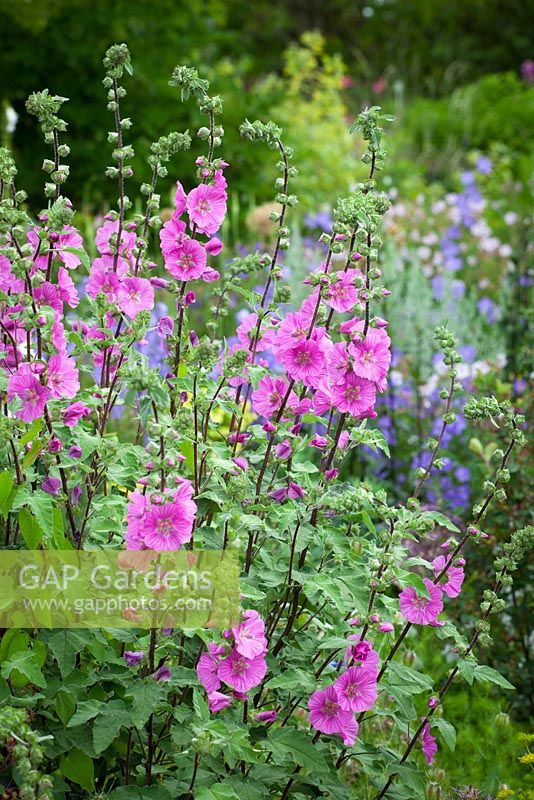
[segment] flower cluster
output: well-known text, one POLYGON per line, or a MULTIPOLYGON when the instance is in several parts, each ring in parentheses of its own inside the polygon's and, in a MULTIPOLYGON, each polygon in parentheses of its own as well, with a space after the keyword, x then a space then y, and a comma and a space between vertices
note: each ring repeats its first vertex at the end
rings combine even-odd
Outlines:
POLYGON ((143 492, 136 490, 130 495, 127 518, 128 522, 125 538, 127 548, 131 550, 150 549, 158 551, 167 551, 178 550, 191 539, 197 506, 193 499, 193 488, 190 481, 179 478, 177 488, 163 492, 143 492))

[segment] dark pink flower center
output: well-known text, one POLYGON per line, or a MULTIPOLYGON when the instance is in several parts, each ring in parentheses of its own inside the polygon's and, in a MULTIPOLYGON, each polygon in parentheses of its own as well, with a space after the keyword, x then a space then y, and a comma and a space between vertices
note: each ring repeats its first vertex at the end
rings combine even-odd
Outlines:
POLYGON ((338 702, 327 699, 324 703, 322 710, 322 712, 326 717, 332 718, 336 716, 338 712, 339 707, 338 702))
POLYGON ((157 525, 157 533, 163 536, 167 537, 172 534, 174 530, 174 526, 173 521, 169 518, 163 518, 158 520, 157 525))
POLYGON ((352 699, 360 695, 360 691, 358 685, 355 683, 349 683, 345 688, 345 692, 346 696, 352 699))
POLYGON ((369 364, 374 363, 375 357, 374 352, 370 350, 366 350, 368 351, 365 351, 361 354, 360 359, 361 363, 364 364, 368 365, 369 364))
POLYGON ((190 269, 195 266, 194 260, 190 255, 182 254, 179 259, 179 266, 185 269, 190 269))
POLYGON ((420 610, 424 610, 430 601, 428 598, 417 596, 413 604, 416 609, 420 610))
POLYGON ((312 361, 311 356, 307 351, 302 350, 296 354, 295 361, 297 365, 302 366, 308 366, 312 361))
POLYGON ((211 207, 208 200, 204 199, 198 202, 197 210, 202 214, 206 214, 210 212, 211 211, 211 207))
POLYGON ((240 675, 244 675, 247 671, 248 665, 246 661, 243 657, 238 657, 234 662, 232 666, 232 670, 234 674, 240 675))
POLYGON ((274 405, 278 405, 281 402, 282 398, 281 396, 277 391, 273 392, 269 395, 269 400, 270 404, 274 405))
POLYGON ((359 399, 360 393, 360 387, 356 386, 350 386, 345 389, 344 395, 345 393, 345 398, 349 401, 355 401, 359 399))

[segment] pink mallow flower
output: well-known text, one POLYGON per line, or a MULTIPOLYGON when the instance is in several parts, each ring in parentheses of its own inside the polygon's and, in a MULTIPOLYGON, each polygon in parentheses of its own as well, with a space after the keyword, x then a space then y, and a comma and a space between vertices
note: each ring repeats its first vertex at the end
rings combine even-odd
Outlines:
POLYGON ((267 667, 264 655, 259 655, 253 658, 246 658, 234 649, 227 658, 221 661, 218 667, 218 678, 232 688, 240 692, 247 692, 252 688, 260 684, 266 673, 267 667))
POLYGON ((427 723, 422 730, 421 739, 422 750, 426 761, 428 765, 432 764, 438 749, 435 737, 430 734, 430 725, 427 723))
POLYGON ((188 238, 183 241, 180 247, 173 250, 164 258, 165 262, 165 267, 172 276, 181 281, 187 281, 200 278, 206 270, 207 258, 205 248, 197 241, 188 238))
POLYGON ((22 402, 22 408, 15 411, 15 416, 26 422, 31 422, 38 418, 42 417, 47 402, 51 396, 50 388, 42 385, 38 377, 33 373, 29 364, 24 362, 19 368, 16 373, 10 376, 7 387, 8 399, 10 401, 16 398, 22 402))
POLYGON ((378 695, 377 684, 377 677, 374 671, 367 668, 352 666, 336 680, 335 684, 340 706, 344 711, 358 712, 368 710, 373 706, 376 701, 378 695))
POLYGON ((351 311, 358 300, 358 293, 350 277, 343 273, 338 273, 338 279, 332 282, 325 294, 325 299, 326 303, 339 313, 345 313, 351 311))
MULTIPOLYGON (((356 724, 352 712, 342 709, 335 686, 331 685, 323 690, 318 690, 313 693, 309 699, 308 704, 310 712, 310 723, 314 728, 322 733, 329 734, 339 734, 343 735, 346 731, 353 731, 356 724)), ((357 726, 353 736, 357 735, 357 726)))
POLYGON ((194 225, 200 232, 212 237, 220 228, 226 214, 227 202, 227 195, 223 188, 212 185, 201 184, 191 191, 187 198, 186 206, 192 226, 194 225))
POLYGON ((121 311, 129 317, 134 318, 142 311, 147 310, 151 310, 154 306, 154 290, 149 280, 136 277, 125 277, 121 281, 118 292, 118 305, 121 311))
POLYGON ((75 397, 81 387, 78 378, 78 371, 74 359, 66 357, 65 355, 52 355, 48 362, 47 369, 47 383, 53 399, 67 398, 71 399, 75 397))
POLYGON ((143 520, 144 542, 148 548, 160 551, 178 550, 184 544, 190 540, 196 511, 196 505, 193 500, 177 492, 171 501, 161 505, 150 505, 143 520))
POLYGON ((405 588, 401 593, 399 597, 399 603, 401 612, 408 621, 414 624, 426 625, 435 623, 443 607, 442 593, 441 589, 430 580, 425 577, 424 582, 430 596, 429 598, 417 594, 416 589, 412 586, 405 588))
POLYGON ((232 698, 229 696, 217 691, 214 691, 208 694, 208 705, 210 712, 214 713, 218 713, 219 711, 223 710, 232 704, 232 698))
POLYGON ((279 359, 286 369, 291 378, 297 381, 301 381, 308 386, 317 386, 324 376, 326 362, 323 352, 317 343, 311 340, 305 340, 292 347, 279 353, 278 355, 279 359))
POLYGON ((267 649, 267 640, 265 636, 265 626, 264 622, 256 611, 252 610, 247 610, 244 615, 245 619, 240 625, 232 629, 235 643, 235 647, 238 653, 246 658, 251 659, 264 654, 267 649))
POLYGON ((76 401, 61 411, 63 418, 64 424, 71 428, 76 426, 79 421, 90 414, 90 408, 80 401, 76 401))
POLYGON ((370 328, 364 341, 353 340, 349 345, 349 352, 353 360, 353 371, 358 376, 377 383, 381 383, 387 374, 391 362, 390 339, 383 330, 370 328))
POLYGON ((343 381, 332 386, 332 401, 334 406, 342 413, 347 413, 357 418, 365 416, 373 407, 376 401, 376 391, 373 383, 365 378, 362 378, 351 372, 347 372, 344 377, 343 381))
POLYGON ((221 686, 221 682, 218 676, 217 671, 221 653, 224 652, 224 648, 210 643, 208 646, 210 652, 202 653, 198 661, 196 669, 197 677, 204 687, 208 695, 218 690, 221 686))
POLYGON ((268 418, 275 417, 280 408, 283 400, 287 392, 288 386, 287 382, 281 378, 273 378, 269 374, 260 379, 257 389, 252 393, 252 405, 255 412, 261 416, 268 418))
MULTIPOLYGON (((465 575, 464 570, 460 567, 456 567, 451 565, 447 567, 447 571, 440 581, 439 586, 444 593, 450 598, 454 598, 460 594, 465 575)), ((441 573, 447 564, 450 564, 450 560, 441 554, 433 560, 434 571, 436 576, 441 573)))

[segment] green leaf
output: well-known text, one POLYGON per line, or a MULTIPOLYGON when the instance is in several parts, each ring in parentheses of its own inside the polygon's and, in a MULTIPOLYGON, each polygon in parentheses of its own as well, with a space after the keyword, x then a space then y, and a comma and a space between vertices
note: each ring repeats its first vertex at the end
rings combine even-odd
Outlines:
POLYGON ((456 729, 451 723, 441 718, 432 718, 431 726, 437 728, 450 750, 454 752, 456 745, 456 729))
POLYGON ((475 667, 474 676, 475 680, 482 682, 487 682, 492 683, 502 688, 515 691, 515 687, 508 681, 497 671, 486 665, 479 665, 475 667))
POLYGON ((81 750, 73 749, 67 754, 63 756, 60 761, 60 770, 63 776, 80 786, 88 792, 94 791, 94 767, 93 760, 81 750))
POLYGON ((26 678, 28 682, 42 688, 46 688, 47 684, 39 665, 36 653, 30 650, 14 652, 2 665, 1 673, 4 678, 9 678, 13 672, 20 673, 26 678))
POLYGON ((27 547, 30 550, 36 550, 43 537, 44 532, 30 510, 24 507, 19 511, 18 520, 21 532, 27 547))
POLYGON ((57 693, 55 698, 54 709, 59 719, 60 719, 64 726, 67 726, 74 713, 76 703, 74 694, 63 688, 57 693))
POLYGON ((294 729, 284 728, 280 728, 270 731, 267 746, 272 750, 274 754, 284 757, 289 754, 296 764, 312 771, 327 771, 327 766, 323 756, 316 744, 313 744, 310 736, 294 729))
POLYGON ((85 646, 87 639, 85 635, 77 631, 64 629, 55 632, 49 635, 47 639, 47 643, 52 653, 58 664, 61 675, 64 678, 71 674, 75 666, 77 654, 81 652, 85 646))
POLYGON ((67 252, 75 254, 80 260, 85 269, 88 271, 90 270, 90 260, 88 255, 86 251, 82 248, 77 248, 65 246, 60 248, 61 252, 67 252))
POLYGON ((388 683, 403 688, 408 694, 417 694, 426 691, 432 691, 433 682, 430 677, 411 668, 396 662, 391 661, 389 665, 388 673, 388 683))
POLYGON ((475 672, 476 665, 474 661, 468 660, 464 660, 462 659, 457 662, 457 666, 459 673, 469 685, 473 684, 475 672))
POLYGON ((444 515, 438 512, 433 511, 429 515, 434 522, 441 527, 452 532, 460 533, 460 529, 453 523, 444 515))
POLYGON ((172 795, 167 789, 162 786, 151 786, 147 787, 131 786, 124 786, 116 789, 108 795, 108 800, 172 800, 172 795))
POLYGON ((232 787, 227 785, 226 786, 215 783, 211 788, 203 787, 199 788, 195 795, 196 800, 239 800, 240 796, 237 795, 232 787))
POLYGON ((193 694, 193 705, 196 714, 202 721, 205 725, 209 721, 210 715, 209 708, 198 689, 194 689, 193 694))
POLYGON ((265 688, 295 689, 297 688, 306 691, 315 689, 315 682, 308 673, 303 670, 297 669, 286 670, 282 673, 272 678, 265 684, 265 688))
POLYGON ((131 716, 124 706, 123 702, 119 700, 112 700, 101 708, 99 715, 96 718, 93 727, 93 745, 97 755, 107 749, 118 735, 122 726, 131 726, 131 716))
POLYGON ((14 495, 13 489, 14 483, 13 479, 9 471, 5 470, 0 475, 0 508, 4 518, 6 520, 11 507, 14 495))
POLYGON ((80 702, 77 706, 76 712, 69 722, 67 727, 71 728, 85 723, 99 714, 101 708, 104 704, 102 702, 95 699, 91 699, 89 700, 80 702))
POLYGON ((152 679, 135 681, 130 685, 125 698, 132 698, 131 717, 133 725, 139 728, 143 726, 154 711, 159 707, 166 696, 166 690, 161 684, 152 679))

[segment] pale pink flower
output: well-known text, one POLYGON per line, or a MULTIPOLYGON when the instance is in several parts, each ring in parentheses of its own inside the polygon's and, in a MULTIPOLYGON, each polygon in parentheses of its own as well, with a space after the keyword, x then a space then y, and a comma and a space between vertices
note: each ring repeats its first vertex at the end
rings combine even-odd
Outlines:
POLYGON ((336 680, 335 685, 340 705, 343 710, 354 712, 358 712, 371 709, 376 701, 378 694, 376 672, 365 667, 352 666, 336 680))
POLYGON ((257 612, 253 610, 249 610, 244 613, 245 619, 240 625, 232 629, 236 649, 239 654, 250 659, 265 653, 267 648, 267 640, 265 636, 265 624, 257 612))
POLYGON ((308 704, 310 712, 310 723, 317 730, 326 734, 342 734, 346 728, 353 729, 353 716, 351 712, 342 709, 340 704, 338 694, 334 685, 330 685, 324 690, 318 690, 313 693, 309 699, 308 704))
POLYGON ((90 275, 85 288, 86 292, 94 300, 99 293, 105 294, 109 301, 113 302, 117 299, 120 282, 118 274, 113 272, 112 268, 107 268, 102 264, 96 264, 101 259, 96 259, 92 266, 90 275))
POLYGON ((56 247, 60 259, 64 264, 67 269, 75 269, 81 262, 79 256, 74 253, 66 251, 62 248, 83 249, 83 241, 82 237, 79 233, 73 226, 67 225, 63 229, 56 247))
MULTIPOLYGON (((111 220, 107 219, 104 223, 96 232, 95 241, 98 251, 103 255, 108 255, 113 254, 113 251, 117 249, 116 244, 113 248, 110 241, 112 236, 118 234, 119 220, 111 220)), ((128 255, 135 246, 136 240, 136 236, 134 232, 127 231, 123 227, 121 234, 120 246, 118 248, 119 254, 128 255)))
POLYGON ((149 280, 136 277, 126 277, 121 280, 118 293, 118 305, 121 311, 131 318, 135 318, 141 311, 150 310, 154 307, 154 290, 149 280))
POLYGON ((430 725, 427 723, 422 730, 421 739, 422 750, 426 761, 428 765, 432 764, 438 749, 435 737, 430 734, 430 725))
POLYGON ((359 376, 375 382, 381 382, 385 377, 388 371, 391 359, 390 342, 389 338, 382 329, 369 329, 365 339, 362 341, 353 340, 349 346, 349 351, 353 361, 353 371, 359 376))
POLYGON ((175 251, 181 248, 185 240, 189 238, 185 233, 186 229, 185 223, 178 218, 176 214, 165 223, 159 233, 161 246, 161 250, 165 258, 175 251))
POLYGON ((226 659, 221 661, 218 667, 218 675, 221 680, 232 688, 240 692, 247 692, 252 688, 260 684, 266 673, 267 667, 264 655, 259 655, 253 658, 249 659, 243 656, 235 648, 226 659))
POLYGON ((186 205, 192 226, 194 225, 200 232, 212 237, 219 229, 225 217, 227 204, 227 196, 224 189, 213 185, 201 184, 191 191, 188 196, 186 205))
MULTIPOLYGON (((252 350, 252 344, 254 340, 258 324, 258 314, 252 313, 245 318, 237 328, 236 332, 239 342, 246 345, 248 349, 252 350)), ((268 328, 258 340, 255 346, 255 352, 260 352, 272 347, 276 337, 275 331, 268 328)))
POLYGON ((72 308, 78 307, 79 302, 79 298, 74 284, 68 272, 65 268, 60 268, 58 272, 58 283, 57 287, 60 299, 68 304, 72 308))
POLYGON ((370 381, 349 372, 345 374, 343 381, 332 386, 332 403, 341 413, 348 413, 355 417, 360 417, 373 407, 376 401, 376 394, 374 384, 370 381))
POLYGON ((292 312, 285 317, 277 328, 276 339, 274 345, 275 352, 282 351, 292 348, 298 343, 305 341, 308 333, 310 323, 306 319, 305 315, 300 312, 292 312))
POLYGON ((31 422, 36 419, 42 417, 47 401, 50 399, 51 393, 48 387, 42 385, 39 379, 32 371, 29 363, 22 363, 15 374, 10 376, 7 387, 8 399, 10 401, 17 397, 22 403, 22 408, 14 412, 15 416, 26 422, 31 422))
POLYGON ((223 247, 222 241, 217 237, 213 237, 207 242, 205 246, 206 250, 210 255, 215 256, 219 255, 223 247))
MULTIPOLYGON (((447 569, 446 573, 441 580, 439 587, 450 598, 454 598, 460 594, 465 575, 463 568, 450 565, 447 569)), ((450 564, 450 560, 441 554, 433 560, 434 571, 436 576, 441 573, 447 564, 450 564)))
POLYGON ((255 412, 261 416, 268 418, 275 417, 280 408, 283 400, 287 393, 288 385, 282 378, 274 378, 269 375, 265 375, 258 383, 258 388, 252 393, 252 405, 255 412))
POLYGON ((52 398, 56 399, 63 398, 74 399, 80 388, 80 384, 78 378, 78 372, 74 359, 65 356, 61 354, 51 356, 48 362, 47 369, 47 385, 50 390, 52 398))
POLYGON ((405 588, 401 593, 399 597, 399 603, 401 612, 406 619, 411 623, 424 625, 436 622, 439 614, 443 608, 442 592, 440 588, 434 584, 429 579, 425 578, 424 583, 430 596, 429 598, 418 595, 416 589, 412 586, 405 588))
POLYGON ((358 292, 349 276, 345 273, 337 273, 337 280, 333 281, 325 293, 325 302, 337 312, 344 313, 351 311, 358 299, 358 292))
POLYGON ((165 266, 171 275, 177 279, 183 281, 187 281, 200 278, 203 274, 206 268, 207 258, 205 249, 197 240, 185 239, 182 243, 180 247, 172 250, 165 258, 165 266))
POLYGON ((221 682, 218 676, 217 672, 219 660, 215 654, 211 652, 207 652, 201 654, 196 667, 196 673, 199 680, 202 684, 208 694, 216 691, 221 687, 221 682))
POLYGON ((62 323, 62 316, 60 312, 54 312, 54 320, 51 329, 51 342, 59 353, 64 354, 67 349, 67 342, 64 327, 62 323))
POLYGON ((149 504, 143 520, 144 536, 144 543, 148 548, 160 551, 181 549, 182 545, 190 540, 197 506, 191 498, 192 488, 189 482, 184 481, 169 502, 161 505, 149 504))
POLYGON ((323 352, 316 342, 309 340, 305 340, 286 350, 279 354, 279 358, 292 379, 300 381, 309 386, 317 386, 324 375, 326 363, 323 352))

